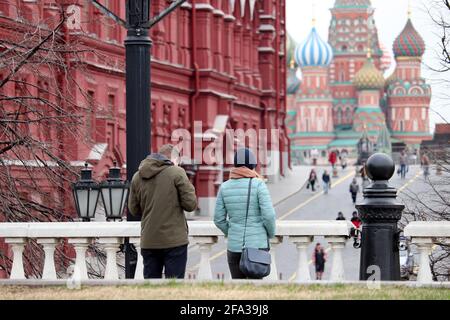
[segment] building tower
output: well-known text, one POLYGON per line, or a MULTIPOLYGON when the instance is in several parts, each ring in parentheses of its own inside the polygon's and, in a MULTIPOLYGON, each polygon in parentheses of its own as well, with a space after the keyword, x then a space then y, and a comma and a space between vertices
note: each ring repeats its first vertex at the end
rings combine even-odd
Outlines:
POLYGON ((413 25, 409 10, 407 24, 394 42, 393 49, 395 58, 397 65, 395 71, 388 79, 386 84, 387 100, 388 107, 387 112, 388 124, 394 138, 401 140, 413 148, 418 148, 422 140, 432 139, 429 130, 429 108, 431 97, 431 88, 421 76, 421 65, 422 59, 425 49, 425 44, 422 38, 413 25))
POLYGON ((381 91, 380 90, 384 88, 384 78, 382 72, 375 67, 371 53, 369 48, 366 61, 362 68, 357 72, 354 78, 354 84, 357 90, 358 104, 354 117, 353 129, 358 132, 362 132, 366 128, 367 128, 369 136, 374 140, 386 125, 385 116, 380 106, 381 91))
POLYGON ((374 9, 371 5, 371 0, 336 0, 334 6, 331 10, 332 17, 329 29, 329 42, 334 50, 334 59, 330 67, 330 84, 334 100, 333 105, 333 114, 334 124, 337 129, 342 128, 351 129, 353 122, 353 115, 357 107, 356 89, 352 82, 355 75, 364 64, 366 60, 366 54, 369 46, 372 52, 372 59, 375 66, 380 70, 381 59, 383 53, 380 47, 378 39, 378 34, 374 19, 374 9))
POLYGON ((298 152, 294 152, 294 157, 304 156, 308 156, 308 152, 320 145, 325 150, 327 144, 334 138, 333 129, 334 129, 332 117, 332 97, 328 79, 329 66, 333 58, 333 54, 331 46, 319 37, 313 21, 313 26, 311 31, 305 41, 297 46, 295 52, 295 60, 301 69, 302 77, 299 88, 295 95, 296 131, 292 138, 293 150, 298 152))

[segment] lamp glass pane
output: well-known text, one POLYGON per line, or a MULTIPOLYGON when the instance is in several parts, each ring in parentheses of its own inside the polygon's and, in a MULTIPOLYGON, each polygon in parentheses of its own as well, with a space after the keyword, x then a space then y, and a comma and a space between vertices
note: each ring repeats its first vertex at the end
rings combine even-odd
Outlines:
POLYGON ((125 207, 128 193, 128 189, 124 189, 124 191, 121 207, 121 213, 123 213, 124 207, 125 207))
POLYGON ((111 206, 109 190, 110 190, 109 187, 103 187, 101 190, 103 198, 104 203, 104 207, 106 216, 107 217, 111 216, 111 206))
POLYGON ((95 214, 96 206, 98 198, 99 192, 99 191, 95 189, 91 189, 90 191, 89 189, 90 194, 89 203, 89 216, 90 218, 94 218, 95 214))
POLYGON ((123 189, 121 188, 112 188, 112 193, 111 191, 112 197, 112 203, 113 207, 112 209, 112 213, 114 217, 121 217, 122 215, 122 210, 121 212, 122 206, 122 199, 123 189))
POLYGON ((88 198, 88 190, 84 189, 80 189, 82 190, 76 190, 76 195, 78 200, 79 212, 81 218, 85 218, 89 215, 87 213, 88 211, 88 202, 87 204, 88 198))

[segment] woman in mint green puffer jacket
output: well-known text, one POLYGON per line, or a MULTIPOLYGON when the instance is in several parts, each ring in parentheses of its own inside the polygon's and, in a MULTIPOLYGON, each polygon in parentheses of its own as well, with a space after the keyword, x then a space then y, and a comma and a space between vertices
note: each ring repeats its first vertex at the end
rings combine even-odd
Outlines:
POLYGON ((239 263, 243 246, 243 242, 248 190, 250 179, 252 184, 249 205, 248 217, 245 238, 245 243, 246 247, 268 249, 268 239, 275 237, 275 213, 272 203, 271 198, 265 183, 254 169, 256 166, 256 160, 250 149, 241 149, 236 152, 234 160, 235 169, 233 168, 230 174, 230 179, 221 185, 217 196, 214 220, 215 225, 221 230, 228 239, 228 250, 227 257, 231 275, 233 279, 237 279, 246 278, 239 268, 239 263))

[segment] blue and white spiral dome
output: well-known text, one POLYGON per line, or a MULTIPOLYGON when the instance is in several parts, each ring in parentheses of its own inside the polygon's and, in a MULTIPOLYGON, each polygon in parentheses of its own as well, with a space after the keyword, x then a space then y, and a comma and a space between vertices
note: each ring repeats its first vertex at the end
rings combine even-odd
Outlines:
POLYGON ((298 65, 302 67, 317 66, 321 66, 325 67, 329 65, 333 58, 333 51, 331 46, 320 38, 315 27, 313 27, 309 35, 306 40, 298 45, 295 50, 295 59, 298 65))

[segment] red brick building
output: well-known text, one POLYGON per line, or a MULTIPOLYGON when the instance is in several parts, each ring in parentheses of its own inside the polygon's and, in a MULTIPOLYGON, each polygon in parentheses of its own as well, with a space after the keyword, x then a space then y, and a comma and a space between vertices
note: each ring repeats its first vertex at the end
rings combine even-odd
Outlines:
MULTIPOLYGON (((152 120, 152 151, 171 140, 171 133, 178 128, 184 128, 192 132, 194 121, 202 121, 203 131, 210 129, 262 129, 279 128, 281 133, 277 146, 267 154, 273 163, 280 165, 279 174, 269 177, 275 180, 287 170, 289 143, 284 127, 286 111, 285 96, 286 85, 285 34, 285 0, 190 0, 151 29, 150 35, 153 41, 152 56, 152 120)), ((96 178, 103 178, 115 159, 126 170, 125 88, 125 53, 123 44, 126 36, 126 30, 104 15, 87 0, 63 0, 23 1, 1 1, 0 8, 0 37, 9 37, 12 29, 31 28, 37 24, 57 19, 60 13, 58 8, 61 4, 75 11, 74 17, 82 23, 67 26, 64 30, 67 41, 95 49, 96 54, 86 54, 83 58, 85 71, 73 75, 92 102, 93 112, 86 114, 85 141, 74 139, 67 133, 64 153, 74 166, 87 161, 93 165, 96 178)), ((227 167, 200 164, 194 178, 201 214, 211 215, 219 182, 226 176, 227 167)), ((125 1, 102 0, 103 4, 120 17, 125 18, 125 1)), ((168 6, 170 2, 165 0, 151 0, 151 16, 168 6)), ((14 95, 15 86, 6 86, 2 92, 6 95, 14 95)), ((23 74, 30 81, 41 81, 30 74, 23 74)), ((75 98, 84 99, 78 91, 74 91, 75 98)))

